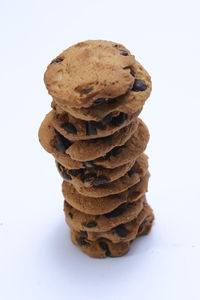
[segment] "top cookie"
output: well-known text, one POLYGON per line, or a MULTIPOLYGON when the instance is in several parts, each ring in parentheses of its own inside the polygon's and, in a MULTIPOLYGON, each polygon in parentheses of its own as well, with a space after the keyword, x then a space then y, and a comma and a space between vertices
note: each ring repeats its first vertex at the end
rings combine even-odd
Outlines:
POLYGON ((124 94, 133 87, 135 79, 136 67, 137 69, 135 58, 124 46, 110 41, 94 40, 84 41, 70 47, 54 59, 48 66, 44 76, 44 80, 49 93, 56 101, 59 105, 66 105, 79 108, 82 107, 89 107, 100 103, 111 98, 114 98, 124 94))

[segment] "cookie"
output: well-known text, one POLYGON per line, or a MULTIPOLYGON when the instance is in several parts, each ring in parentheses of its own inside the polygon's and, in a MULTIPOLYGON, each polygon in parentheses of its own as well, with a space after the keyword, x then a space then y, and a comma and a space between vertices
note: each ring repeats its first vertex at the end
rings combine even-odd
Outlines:
POLYGON ((135 162, 128 163, 122 166, 113 169, 109 169, 100 167, 96 167, 91 170, 92 169, 67 169, 58 162, 56 162, 56 165, 58 170, 60 174, 63 179, 69 181, 74 185, 89 187, 93 185, 93 183, 97 186, 101 184, 105 181, 106 183, 111 182, 125 175, 134 166, 135 162))
POLYGON ((113 228, 106 232, 95 232, 95 227, 93 232, 91 231, 86 231, 87 237, 87 239, 91 241, 95 241, 99 239, 100 238, 105 238, 113 242, 113 243, 126 242, 135 239, 137 235, 140 230, 140 226, 144 224, 146 222, 148 222, 149 226, 147 227, 151 226, 154 219, 154 216, 151 207, 145 202, 142 210, 136 218, 127 223, 123 224, 121 224, 113 228))
POLYGON ((81 212, 74 208, 65 201, 64 202, 64 209, 66 221, 69 226, 77 231, 85 232, 86 237, 88 237, 87 232, 90 231, 100 232, 104 232, 108 231, 117 226, 121 224, 127 223, 131 221, 137 217, 142 210, 144 206, 145 196, 142 196, 140 199, 132 203, 126 203, 121 205, 113 211, 109 213, 101 215, 92 215, 81 212))
MULTIPOLYGON (((149 133, 147 128, 145 124, 140 120, 138 127, 136 131, 126 144, 119 146, 115 147, 103 157, 95 159, 94 161, 89 160, 82 162, 74 160, 67 154, 63 152, 58 151, 55 147, 55 131, 53 127, 49 125, 53 116, 53 112, 49 112, 51 113, 47 114, 39 129, 39 140, 44 149, 48 152, 52 154, 59 163, 63 166, 68 169, 77 169, 86 168, 91 169, 97 166, 101 166, 107 168, 114 168, 134 161, 145 149, 149 139, 149 133)), ((65 151, 65 143, 62 147, 62 140, 60 141, 62 148, 60 149, 65 151)), ((67 143, 66 147, 69 145, 67 143)))
POLYGON ((55 98, 52 104, 52 108, 56 110, 58 113, 62 113, 63 110, 68 112, 75 117, 79 119, 86 120, 100 121, 104 119, 108 115, 111 113, 121 112, 128 113, 134 113, 139 110, 141 110, 144 104, 150 95, 152 89, 151 78, 146 70, 137 62, 137 70, 135 76, 136 80, 132 90, 130 90, 125 94, 119 97, 110 100, 104 103, 100 103, 99 105, 88 107, 90 108, 82 108, 78 109, 73 107, 59 105, 58 104, 55 98))
MULTIPOLYGON (((143 155, 138 158, 131 170, 126 173, 125 175, 118 179, 109 183, 107 183, 107 178, 105 177, 97 177, 92 179, 92 186, 90 187, 80 186, 78 185, 74 185, 75 189, 81 194, 85 196, 91 197, 95 197, 97 198, 120 193, 126 190, 132 186, 138 183, 140 180, 146 173, 148 169, 148 161, 147 156, 143 155)), ((64 179, 63 186, 64 184, 65 186, 66 182, 64 179)), ((68 181, 71 183, 71 180, 68 181)))
POLYGON ((144 193, 148 191, 148 183, 150 175, 148 171, 147 174, 142 178, 141 178, 140 182, 123 192, 118 194, 112 195, 105 197, 95 198, 84 196, 78 193, 72 184, 65 182, 62 187, 63 196, 71 206, 80 211, 87 214, 96 215, 100 215, 109 213, 118 208, 121 204, 134 202, 140 199, 144 193))
POLYGON ((117 257, 121 256, 125 254, 129 251, 130 247, 130 242, 119 243, 115 243, 115 244, 108 240, 104 239, 100 239, 97 241, 92 242, 86 239, 86 237, 82 234, 73 230, 71 230, 71 239, 73 243, 77 246, 85 253, 89 256, 95 258, 104 258, 109 256, 112 257, 117 257))
POLYGON ((132 88, 135 80, 136 64, 134 56, 122 45, 107 41, 97 40, 95 41, 87 41, 76 44, 70 47, 64 51, 52 61, 47 68, 44 76, 44 80, 47 88, 50 95, 55 98, 57 103, 65 107, 68 106, 79 108, 98 104, 126 93, 130 89, 132 88))
POLYGON ((101 121, 97 122, 93 121, 86 121, 75 118, 70 114, 63 111, 63 112, 59 114, 55 112, 53 117, 51 121, 52 126, 63 136, 67 139, 72 141, 83 140, 96 139, 96 138, 109 136, 113 134, 120 129, 130 124, 139 114, 142 110, 138 110, 136 113, 132 114, 133 113, 126 114, 122 112, 111 113, 107 115, 107 117, 101 121))
POLYGON ((49 138, 49 144, 53 147, 59 152, 68 154, 73 160, 81 161, 81 162, 95 159, 104 155, 108 152, 112 150, 116 146, 120 146, 126 143, 127 141, 133 134, 136 130, 138 126, 138 119, 136 119, 127 126, 117 131, 111 136, 97 139, 93 139, 88 141, 76 141, 72 142, 65 138, 57 131, 51 126, 51 121, 53 114, 52 110, 46 117, 43 122, 41 126, 43 131, 43 136, 39 130, 39 136, 41 136, 40 140, 49 138))
MULTIPOLYGON (((114 257, 121 256, 127 253, 128 252, 133 241, 133 240, 127 241, 129 242, 124 242, 114 243, 107 239, 103 238, 101 238, 95 241, 91 241, 86 238, 85 232, 80 233, 72 229, 71 230, 71 239, 73 243, 77 246, 85 253, 89 256, 92 257, 97 258, 114 257)), ((145 235, 145 234, 149 233, 150 230, 152 226, 152 220, 150 217, 148 222, 148 218, 144 223, 140 225, 138 231, 137 236, 145 235)))

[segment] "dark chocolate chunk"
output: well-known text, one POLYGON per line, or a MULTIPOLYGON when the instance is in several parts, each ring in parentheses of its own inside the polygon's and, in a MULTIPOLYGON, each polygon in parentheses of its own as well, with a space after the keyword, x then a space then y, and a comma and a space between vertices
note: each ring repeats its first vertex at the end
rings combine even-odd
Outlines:
POLYGON ((53 60, 52 60, 50 64, 57 63, 59 63, 63 61, 63 58, 58 58, 53 60))
POLYGON ((93 89, 92 87, 90 88, 89 88, 84 91, 85 93, 86 94, 90 93, 93 89))
POLYGON ((66 171, 63 171, 62 173, 62 177, 66 180, 71 181, 72 180, 71 176, 66 173, 66 171))
POLYGON ((71 175, 77 177, 78 175, 83 173, 83 169, 71 169, 70 172, 71 175))
POLYGON ((107 101, 108 104, 113 104, 117 102, 117 98, 113 98, 107 101))
POLYGON ((111 122, 112 118, 112 112, 108 114, 102 119, 102 122, 107 123, 111 122))
POLYGON ((97 135, 97 130, 96 129, 95 122, 94 121, 90 121, 86 123, 86 135, 97 135))
POLYGON ((128 115, 122 112, 117 116, 112 118, 111 124, 114 126, 121 126, 126 120, 127 116, 128 115))
POLYGON ((105 102, 105 98, 99 98, 95 100, 94 99, 92 106, 96 106, 101 104, 105 102))
POLYGON ((77 130, 75 126, 73 124, 69 123, 66 123, 62 125, 62 128, 68 132, 68 133, 77 134, 77 130))
POLYGON ((96 173, 87 173, 89 174, 85 174, 83 178, 83 182, 89 182, 96 178, 96 173))
POLYGON ((135 167, 132 167, 128 172, 128 176, 130 177, 134 174, 138 172, 133 168, 135 167))
POLYGON ((119 49, 120 52, 121 50, 121 55, 128 56, 128 52, 122 49, 119 49))
POLYGON ((96 178, 95 179, 92 183, 92 186, 96 186, 107 183, 108 182, 108 178, 107 180, 106 176, 102 175, 96 178))
POLYGON ((86 224, 85 223, 85 227, 90 228, 96 227, 97 225, 98 224, 94 221, 92 221, 90 222, 86 224))
POLYGON ((120 208, 116 208, 116 209, 104 215, 106 218, 113 218, 117 217, 122 213, 122 209, 120 208))
POLYGON ((73 218, 73 215, 70 211, 68 214, 71 219, 73 218))
POLYGON ((120 225, 116 227, 115 230, 117 234, 121 237, 125 237, 129 234, 128 233, 124 226, 122 225, 120 225))
POLYGON ((62 166, 59 162, 56 162, 57 164, 58 169, 61 173, 62 171, 62 166))
POLYGON ((86 237, 87 239, 88 236, 87 231, 84 231, 80 230, 80 233, 86 237))
POLYGON ((101 157, 106 160, 109 159, 112 154, 111 151, 109 152, 104 156, 101 157))
POLYGON ((95 164, 91 161, 84 161, 86 162, 82 162, 83 166, 87 169, 90 169, 95 167, 95 164))
POLYGON ((130 67, 126 67, 122 69, 126 70, 129 69, 130 70, 130 74, 133 76, 135 76, 134 72, 133 71, 130 67))
POLYGON ((124 144, 123 146, 118 146, 114 147, 111 151, 111 153, 113 156, 117 156, 120 152, 121 149, 126 147, 124 146, 124 144))
POLYGON ((89 245, 89 243, 85 241, 85 237, 80 237, 76 239, 78 240, 77 241, 80 246, 87 245, 89 245))
POLYGON ((65 152, 67 148, 69 148, 71 146, 71 142, 65 138, 56 130, 55 131, 55 132, 57 136, 58 139, 57 140, 55 144, 55 147, 57 151, 61 152, 65 152))
POLYGON ((105 252, 106 256, 111 256, 111 253, 108 246, 105 242, 101 241, 99 241, 99 244, 102 249, 106 251, 105 252))
POLYGON ((145 217, 143 221, 140 225, 141 228, 147 221, 148 217, 149 216, 145 217))
POLYGON ((144 91, 148 88, 147 87, 144 81, 142 80, 136 79, 133 86, 132 90, 136 92, 143 91, 144 91))

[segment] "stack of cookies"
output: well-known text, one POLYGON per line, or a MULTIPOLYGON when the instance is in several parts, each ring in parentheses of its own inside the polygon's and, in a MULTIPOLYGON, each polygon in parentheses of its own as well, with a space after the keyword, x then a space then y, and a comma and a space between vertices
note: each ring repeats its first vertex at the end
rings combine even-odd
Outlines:
POLYGON ((148 171, 148 157, 144 154, 149 138, 149 133, 145 124, 138 117, 151 91, 151 79, 147 72, 129 51, 122 45, 106 41, 87 41, 76 44, 64 51, 50 63, 45 73, 44 80, 49 93, 53 98, 52 109, 46 116, 39 130, 39 139, 45 150, 54 156, 57 168, 63 179, 62 190, 65 199, 64 206, 66 221, 70 228, 72 242, 90 256, 94 257, 121 256, 128 251, 131 243, 136 237, 149 232, 154 218, 152 210, 146 200, 145 193, 148 187, 148 182, 150 175, 148 171))

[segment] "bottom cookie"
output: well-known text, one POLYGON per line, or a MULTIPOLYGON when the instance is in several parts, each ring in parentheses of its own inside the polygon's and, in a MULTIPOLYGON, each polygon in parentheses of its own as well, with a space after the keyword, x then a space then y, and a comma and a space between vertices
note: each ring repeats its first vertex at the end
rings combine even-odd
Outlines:
MULTIPOLYGON (((122 256, 128 252, 130 248, 130 246, 133 241, 133 240, 127 241, 129 242, 124 242, 114 243, 107 239, 103 238, 101 238, 95 241, 91 241, 87 239, 84 233, 78 232, 72 229, 71 230, 71 239, 73 243, 77 246, 85 253, 89 256, 95 258, 104 258, 108 256, 113 257, 117 257, 122 256)), ((152 222, 145 221, 145 222, 141 224, 138 230, 137 237, 139 236, 148 234, 151 229, 152 225, 152 222)))

